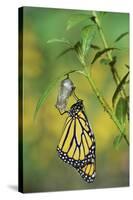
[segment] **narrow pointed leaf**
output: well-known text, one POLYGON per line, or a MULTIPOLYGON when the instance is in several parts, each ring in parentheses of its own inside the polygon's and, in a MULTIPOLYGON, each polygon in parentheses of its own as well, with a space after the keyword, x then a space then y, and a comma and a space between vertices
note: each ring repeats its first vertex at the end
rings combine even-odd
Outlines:
POLYGON ((69 47, 71 48, 68 48, 61 52, 57 57, 57 59, 61 57, 67 53, 75 49, 73 47, 69 47))
POLYGON ((67 28, 65 29, 69 30, 73 27, 86 20, 90 18, 91 16, 87 14, 73 14, 69 19, 67 23, 67 28))
POLYGON ((35 120, 37 114, 39 110, 46 100, 52 90, 56 84, 59 79, 59 76, 58 78, 50 82, 47 88, 46 87, 43 93, 39 99, 36 105, 36 106, 33 119, 35 120))
POLYGON ((91 44, 90 47, 95 50, 99 50, 100 48, 100 47, 94 44, 91 44))
POLYGON ((121 125, 124 126, 125 121, 128 107, 127 102, 124 98, 120 97, 120 98, 116 106, 115 114, 121 125))
POLYGON ((47 41, 48 44, 53 43, 61 43, 66 44, 70 46, 71 46, 71 43, 67 40, 63 38, 59 39, 60 38, 53 38, 55 39, 51 39, 47 41))
POLYGON ((122 133, 121 135, 117 135, 114 140, 113 143, 114 147, 117 149, 119 146, 123 137, 122 133))
POLYGON ((102 50, 97 52, 95 55, 94 59, 92 60, 91 64, 95 64, 93 63, 105 53, 109 51, 117 49, 118 48, 106 48, 102 50))
POLYGON ((74 46, 74 48, 76 52, 78 55, 82 54, 82 48, 81 50, 82 46, 80 41, 78 41, 74 46))
POLYGON ((84 57, 86 53, 87 53, 91 46, 91 43, 94 37, 95 33, 95 29, 94 25, 89 25, 85 27, 84 27, 81 32, 82 44, 82 49, 83 55, 84 57))
POLYGON ((129 74, 129 71, 122 79, 116 89, 112 98, 112 103, 114 107, 116 100, 118 96, 121 91, 122 88, 126 82, 127 78, 129 74))
POLYGON ((129 32, 125 32, 123 33, 119 36, 116 38, 115 42, 117 42, 127 35, 129 34, 129 32))
POLYGON ((75 52, 77 53, 78 57, 79 58, 81 63, 83 62, 83 56, 82 49, 82 45, 80 41, 78 41, 74 46, 75 52))

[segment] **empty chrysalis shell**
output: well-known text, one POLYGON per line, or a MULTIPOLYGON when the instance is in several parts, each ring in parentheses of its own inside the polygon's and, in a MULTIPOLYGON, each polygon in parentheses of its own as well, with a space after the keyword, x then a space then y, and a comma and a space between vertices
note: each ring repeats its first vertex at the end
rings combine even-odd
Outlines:
POLYGON ((57 109, 61 112, 64 112, 66 109, 67 104, 68 100, 68 99, 71 95, 75 88, 75 87, 72 81, 68 78, 67 78, 63 80, 62 79, 60 86, 59 92, 58 93, 56 105, 55 105, 57 109))

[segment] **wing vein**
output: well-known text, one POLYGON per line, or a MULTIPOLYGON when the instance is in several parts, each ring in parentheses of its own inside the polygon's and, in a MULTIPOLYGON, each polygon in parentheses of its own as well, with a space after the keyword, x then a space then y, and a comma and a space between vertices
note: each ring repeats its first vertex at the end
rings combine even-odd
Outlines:
POLYGON ((73 120, 71 121, 66 134, 65 138, 63 142, 61 150, 63 148, 66 140, 68 136, 70 128, 71 128, 71 123, 72 125, 73 120))

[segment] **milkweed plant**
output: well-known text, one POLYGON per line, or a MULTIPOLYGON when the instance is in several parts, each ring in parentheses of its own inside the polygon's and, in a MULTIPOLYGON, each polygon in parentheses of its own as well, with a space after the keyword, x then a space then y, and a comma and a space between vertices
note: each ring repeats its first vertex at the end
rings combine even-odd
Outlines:
POLYGON ((68 40, 64 38, 57 38, 51 39, 47 41, 48 44, 57 42, 58 43, 66 45, 66 47, 58 56, 58 58, 64 55, 69 52, 75 52, 76 55, 82 67, 79 68, 79 70, 72 69, 71 71, 65 72, 54 79, 48 86, 44 91, 37 103, 34 114, 34 120, 40 108, 46 100, 49 94, 59 80, 60 80, 66 75, 73 73, 78 73, 82 76, 86 78, 91 87, 91 88, 99 102, 103 108, 103 110, 107 113, 109 117, 114 123, 118 129, 118 135, 115 136, 113 143, 114 147, 118 148, 123 139, 129 147, 129 141, 127 135, 127 126, 129 119, 129 97, 127 93, 126 88, 129 83, 129 66, 127 63, 123 63, 123 67, 127 69, 123 77, 121 77, 117 68, 116 69, 116 65, 118 58, 114 54, 115 51, 121 50, 117 48, 117 43, 125 37, 127 37, 129 33, 126 31, 122 33, 113 41, 113 45, 109 46, 106 38, 101 23, 101 19, 108 13, 102 12, 98 12, 92 11, 91 14, 75 14, 71 15, 66 24, 66 29, 67 31, 73 28, 88 19, 88 25, 82 28, 80 35, 80 40, 73 44, 68 40), (112 78, 115 84, 115 89, 112 95, 112 103, 111 107, 102 94, 98 89, 94 80, 91 74, 91 70, 95 62, 99 62, 106 65, 110 68, 109 74, 112 78), (98 34, 100 38, 102 46, 95 45, 95 35, 98 34), (93 50, 95 50, 95 54, 92 58, 88 60, 88 54, 93 50))

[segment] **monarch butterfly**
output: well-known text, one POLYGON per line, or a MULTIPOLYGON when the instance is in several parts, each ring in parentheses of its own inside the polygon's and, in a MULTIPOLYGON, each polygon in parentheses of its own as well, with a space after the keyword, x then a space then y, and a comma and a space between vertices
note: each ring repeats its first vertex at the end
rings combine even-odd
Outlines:
POLYGON ((96 147, 95 142, 95 138, 91 128, 84 110, 83 100, 78 99, 76 103, 72 105, 69 111, 65 111, 65 113, 68 113, 68 117, 67 117, 63 131, 63 134, 57 147, 58 154, 61 159, 65 162, 73 166, 80 174, 84 179, 85 181, 89 182, 93 182, 95 178, 96 174, 96 158, 95 151, 96 147))

